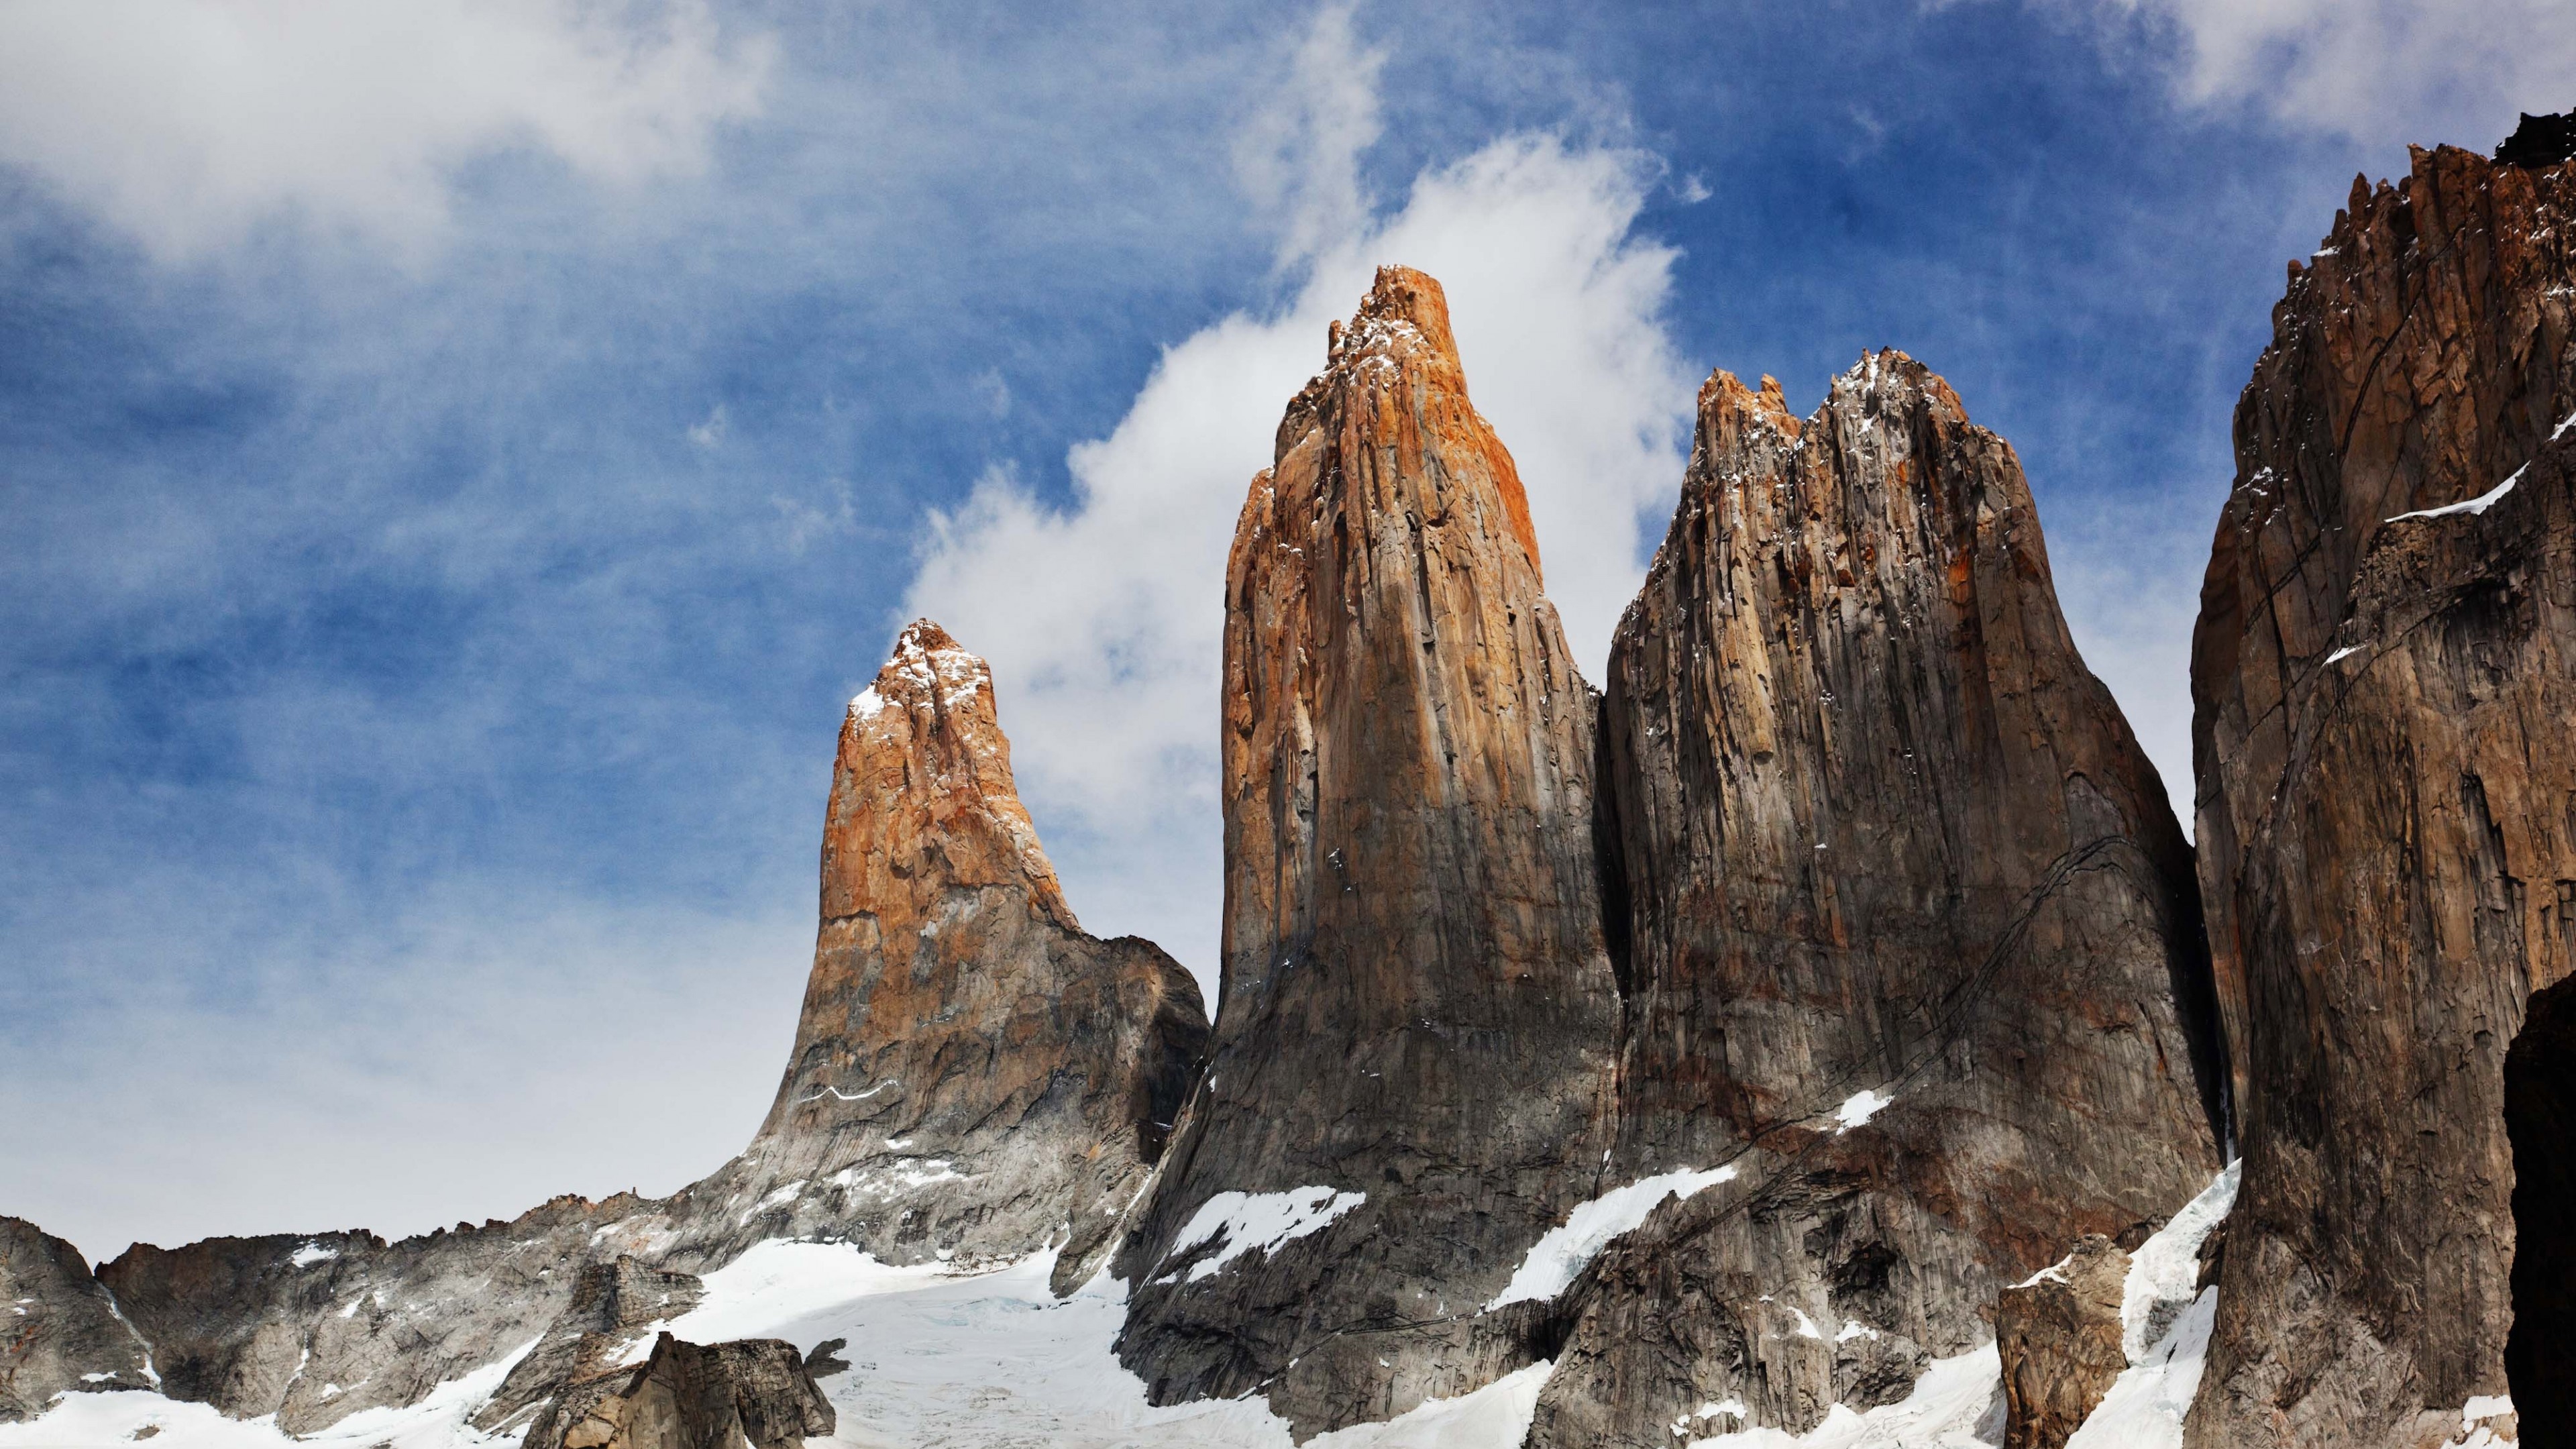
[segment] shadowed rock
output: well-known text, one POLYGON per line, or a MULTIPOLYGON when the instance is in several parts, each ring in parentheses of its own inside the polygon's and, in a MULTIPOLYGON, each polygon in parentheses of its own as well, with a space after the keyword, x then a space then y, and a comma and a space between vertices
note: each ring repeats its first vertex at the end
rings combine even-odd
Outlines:
POLYGON ((1556 1303, 1568 1339, 1538 1406, 1533 1444, 1651 1443, 1701 1404, 1739 1402, 1750 1425, 1809 1430, 1838 1403, 1860 1410, 1905 1397, 1926 1363, 1987 1342, 1995 1297, 2089 1232, 2134 1240, 2198 1194, 2217 1170, 2218 1048, 2189 853, 2159 781, 2107 691, 2086 669, 2061 618, 2028 485, 2008 444, 1970 422, 1949 386, 1914 360, 1888 350, 1843 373, 1808 420, 1721 372, 1702 390, 1694 455, 1672 527, 1614 640, 1602 738, 1603 853, 1624 908, 1626 1011, 1615 1178, 1730 1168, 1734 1176, 1662 1208, 1606 1250, 1556 1303))
POLYGON ((2501 164, 2529 168, 2546 168, 2576 157, 2576 112, 2535 116, 2523 112, 2514 133, 2496 148, 2495 160, 2501 164))
POLYGON ((2242 1191, 2230 1222, 2214 1332, 2187 1441, 2198 1449, 2300 1445, 2411 1446, 2458 1436, 2465 1402, 2503 1394, 2515 1228, 2503 1065, 2532 991, 2569 973, 2576 933, 2576 516, 2569 479, 2576 452, 2576 165, 2526 170, 2449 148, 2420 152, 2399 185, 2357 183, 2324 246, 2292 279, 2234 421, 2237 478, 2216 532, 2192 653, 2200 860, 2219 981, 2240 1076, 2242 1191))
POLYGON ((2530 1449, 2554 1449, 2576 1442, 2576 1377, 2569 1373, 2569 1354, 2576 1349, 2576 977, 2533 994, 2525 1023, 2508 1052, 2505 1070, 2506 1112, 2515 1176, 2512 1198, 2517 1246, 2511 1274, 2512 1322, 2505 1353, 2511 1395, 2521 1421, 2529 1427, 2522 1442, 2530 1449))
POLYGON ((1330 329, 1328 366, 1291 401, 1277 434, 1274 466, 1254 479, 1229 559, 1222 736, 1226 887, 1222 994, 1210 1072, 1117 1269, 1134 1287, 1120 1353, 1158 1402, 1259 1390, 1303 1433, 1401 1412, 1428 1396, 1462 1393, 1537 1355, 1498 1318, 1476 1319, 1532 1242, 1593 1191, 1606 1133, 1617 996, 1601 932, 1590 824, 1593 694, 1576 674, 1542 580, 1525 498, 1510 456, 1470 403, 1439 285, 1418 271, 1385 267, 1349 325, 1330 329))

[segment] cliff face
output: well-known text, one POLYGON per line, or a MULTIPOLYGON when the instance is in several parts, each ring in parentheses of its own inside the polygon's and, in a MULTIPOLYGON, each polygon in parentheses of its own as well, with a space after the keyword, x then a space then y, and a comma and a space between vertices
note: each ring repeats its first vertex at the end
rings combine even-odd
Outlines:
POLYGON ((2192 657, 2200 862, 2242 1105, 2243 1189, 2230 1227, 2216 1331, 2191 1426, 2192 1445, 2417 1444, 2474 1396, 2504 1393, 2514 1170, 2504 1119, 2503 1064, 2533 990, 2568 974, 2576 936, 2576 523, 2572 521, 2576 166, 2525 169, 2450 149, 2419 153, 2399 186, 2360 184, 2311 266, 2297 265, 2235 422, 2238 481, 2219 522, 2192 657))
POLYGON ((2086 1233, 2135 1242, 2206 1185, 2218 1168, 2219 1067, 2189 852, 2158 781, 2104 687, 2083 666, 2059 612, 2031 497, 2010 446, 1972 423, 1940 378, 1892 350, 1864 358, 1802 424, 1767 380, 1758 393, 1720 372, 1703 390, 1693 459, 1672 528, 1614 640, 1602 743, 1604 852, 1624 901, 1627 1007, 1615 1176, 1732 1169, 1732 1177, 1664 1207, 1601 1256, 1558 1302, 1572 1334, 1540 1402, 1534 1444, 1644 1443, 1702 1404, 1735 1402, 1751 1424, 1809 1429, 1838 1401, 1858 1409, 1903 1397, 1925 1364, 1988 1340, 1998 1289, 2061 1257, 2086 1233))
POLYGON ((1333 328, 1329 366, 1292 401, 1278 431, 1274 466, 1253 480, 1229 563, 1222 728, 1226 882, 1222 997, 1210 1069, 1145 1217, 1117 1260, 1134 1293, 1120 1354, 1159 1402, 1260 1389, 1302 1432, 1400 1412, 1426 1396, 1456 1394, 1533 1355, 1475 1314, 1509 1280, 1525 1249, 1591 1192, 1606 1139, 1617 991, 1601 932, 1590 823, 1593 694, 1575 673, 1542 580, 1524 496, 1510 457, 1469 402, 1439 285, 1417 272, 1385 267, 1350 325, 1333 328))
POLYGON ((823 844, 821 928, 795 1046, 775 1103, 749 1150, 693 1194, 724 1199, 739 1222, 702 1210, 683 1236, 734 1250, 765 1237, 842 1236, 890 1262, 1013 1259, 1053 1242, 1064 1245, 1059 1281, 1070 1287, 1098 1263, 1117 1218, 1137 1196, 1195 1077, 1208 1031, 1196 984, 1176 962, 1141 938, 1100 941, 1081 932, 1016 794, 986 665, 926 620, 907 627, 872 687, 853 701, 844 725, 823 844))
POLYGON ((143 1342, 119 1317, 116 1305, 74 1246, 14 1217, 0 1217, 0 1424, 35 1417, 59 1394, 87 1390, 148 1388, 155 1379, 143 1342))

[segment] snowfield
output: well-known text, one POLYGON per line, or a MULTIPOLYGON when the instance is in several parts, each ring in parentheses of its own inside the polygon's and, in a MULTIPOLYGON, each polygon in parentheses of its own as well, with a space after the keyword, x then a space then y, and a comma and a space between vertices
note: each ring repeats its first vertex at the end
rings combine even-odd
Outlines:
MULTIPOLYGON (((847 1245, 770 1241, 708 1276, 700 1305, 661 1326, 692 1342, 779 1337, 805 1351, 836 1337, 852 1369, 821 1381, 839 1416, 837 1435, 809 1445, 890 1449, 1295 1449, 1287 1425, 1256 1398, 1154 1407, 1111 1350, 1125 1315, 1127 1285, 1103 1275, 1062 1301, 1049 1292, 1052 1252, 997 1271, 958 1275, 939 1265, 890 1267, 847 1245)), ((299 1442, 267 1420, 231 1421, 210 1408, 140 1391, 68 1394, 38 1420, 0 1427, 0 1449, 110 1449, 146 1437, 153 1449, 375 1449, 499 1449, 517 1438, 478 1433, 467 1422, 532 1343, 402 1409, 370 1409, 299 1442)), ((2181 1416, 2198 1384, 2215 1292, 2196 1292, 2197 1248, 2232 1205, 2237 1175, 2233 1166, 2134 1255, 2123 1312, 2131 1363, 2069 1448, 2151 1449, 2179 1444, 2181 1416)), ((1712 1403, 1670 1426, 1675 1449, 1988 1449, 2002 1442, 2003 1412, 1998 1354, 1992 1344, 1929 1365, 1906 1400, 1860 1413, 1839 1404, 1806 1435, 1744 1424, 1741 1403, 1712 1403)), ((1318 1436, 1306 1449, 1517 1449, 1553 1366, 1542 1361, 1455 1400, 1431 1400, 1395 1420, 1318 1436)), ((1538 1297, 1668 1196, 1687 1195, 1724 1178, 1723 1171, 1654 1177, 1606 1195, 1534 1250, 1514 1286, 1538 1297)), ((1250 1251, 1319 1227, 1350 1207, 1327 1190, 1222 1205, 1209 1227, 1250 1251)), ((2482 1449, 2510 1449, 2482 1420, 2510 1411, 2502 1400, 2479 1400, 2463 1411, 2463 1440, 2482 1449)))
MULTIPOLYGON (((1047 1289, 1054 1255, 1042 1254, 997 1272, 956 1276, 935 1265, 893 1268, 844 1245, 769 1241, 707 1277, 700 1306, 663 1326, 693 1342, 774 1336, 808 1351, 825 1339, 842 1337, 852 1370, 821 1381, 839 1416, 837 1435, 807 1444, 872 1449, 1295 1449, 1287 1425, 1256 1398, 1155 1408, 1110 1349, 1125 1314, 1126 1286, 1104 1275, 1063 1301, 1047 1289)), ((231 1421, 203 1404, 178 1403, 149 1392, 72 1393, 34 1422, 0 1426, 0 1449, 128 1449, 148 1426, 151 1449, 373 1449, 479 1449, 517 1441, 476 1432, 467 1422, 519 1357, 515 1353, 401 1410, 367 1410, 305 1440, 291 1439, 269 1420, 231 1421)), ((1356 1427, 1308 1441, 1308 1449, 1477 1449, 1520 1442, 1550 1366, 1539 1363, 1456 1400, 1432 1401, 1389 1423, 1356 1427)))

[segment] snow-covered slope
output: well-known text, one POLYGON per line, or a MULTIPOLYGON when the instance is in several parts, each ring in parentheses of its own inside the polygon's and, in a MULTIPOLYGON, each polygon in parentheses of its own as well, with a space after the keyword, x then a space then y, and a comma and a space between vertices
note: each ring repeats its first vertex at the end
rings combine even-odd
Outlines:
MULTIPOLYGON (((837 1337, 852 1368, 822 1381, 840 1419, 836 1436, 808 1445, 877 1449, 1159 1449, 1293 1449, 1289 1429, 1258 1397, 1157 1408, 1146 1403, 1143 1382, 1120 1367, 1110 1347, 1125 1314, 1125 1285, 1103 1275, 1064 1300, 1050 1294, 1051 1252, 994 1272, 952 1275, 934 1265, 890 1267, 847 1245, 767 1241, 707 1278, 699 1307, 661 1326, 697 1343, 758 1336, 788 1339, 803 1350, 837 1337)), ((467 1422, 519 1355, 447 1384, 410 1408, 366 1410, 304 1440, 291 1439, 269 1419, 232 1421, 204 1404, 178 1403, 149 1392, 71 1394, 35 1421, 0 1426, 0 1449, 130 1446, 141 1433, 155 1449, 372 1449, 496 1449, 516 1440, 477 1433, 467 1422)), ((1309 1441, 1310 1449, 1486 1449, 1519 1444, 1549 1366, 1542 1362, 1454 1401, 1433 1401, 1390 1423, 1357 1427, 1309 1441)))

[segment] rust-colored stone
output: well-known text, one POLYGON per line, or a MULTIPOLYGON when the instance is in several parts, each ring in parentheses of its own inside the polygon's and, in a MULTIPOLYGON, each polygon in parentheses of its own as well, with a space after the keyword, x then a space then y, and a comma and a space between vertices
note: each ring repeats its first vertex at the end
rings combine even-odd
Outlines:
MULTIPOLYGON (((728 1240, 824 1233, 861 1243, 887 1261, 1012 1259, 1072 1233, 1060 1262, 1060 1287, 1087 1277, 1163 1146, 1203 1052, 1207 1027, 1194 980, 1155 945, 1134 937, 1103 941, 1081 932, 1016 792, 987 665, 925 619, 906 628, 872 686, 853 701, 844 724, 822 851, 821 926, 795 1048, 770 1115, 748 1150, 723 1173, 690 1191, 751 1215, 722 1234, 728 1240)), ((691 1241, 715 1219, 700 1211, 691 1241)))

